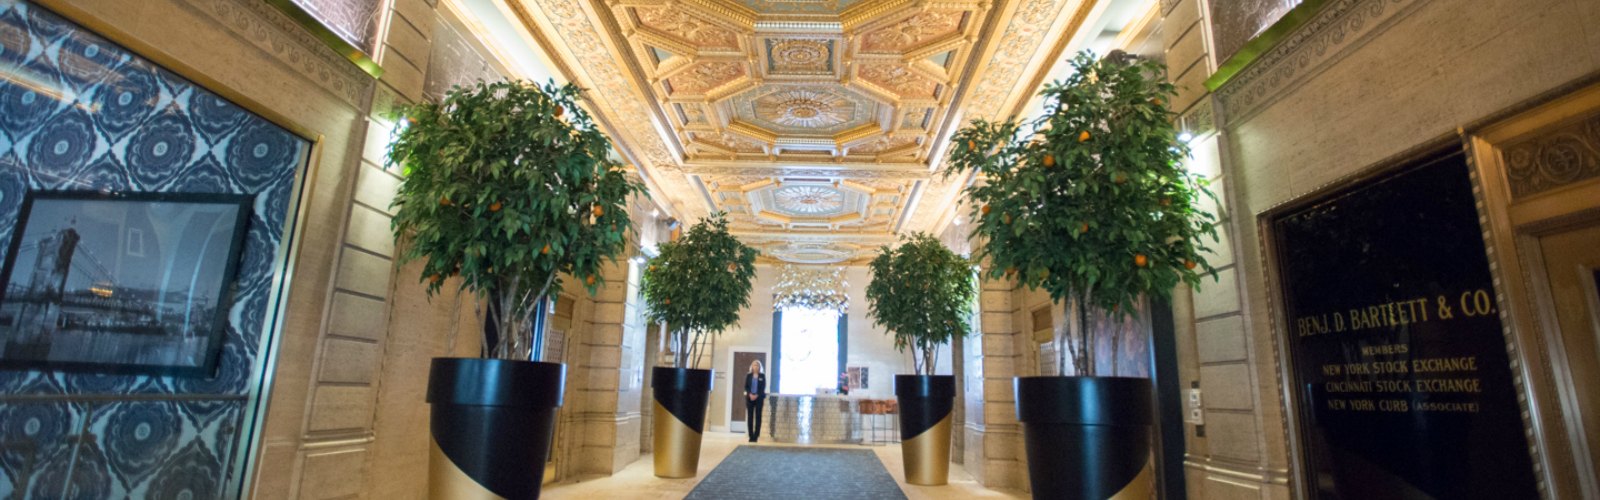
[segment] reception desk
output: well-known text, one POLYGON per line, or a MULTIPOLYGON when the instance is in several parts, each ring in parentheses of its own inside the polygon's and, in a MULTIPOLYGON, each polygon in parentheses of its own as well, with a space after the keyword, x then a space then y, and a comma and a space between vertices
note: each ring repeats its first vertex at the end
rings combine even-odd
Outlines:
POLYGON ((765 404, 767 413, 765 419, 767 433, 773 441, 785 443, 812 444, 858 444, 862 439, 860 412, 856 401, 846 396, 832 395, 808 395, 770 394, 765 404))

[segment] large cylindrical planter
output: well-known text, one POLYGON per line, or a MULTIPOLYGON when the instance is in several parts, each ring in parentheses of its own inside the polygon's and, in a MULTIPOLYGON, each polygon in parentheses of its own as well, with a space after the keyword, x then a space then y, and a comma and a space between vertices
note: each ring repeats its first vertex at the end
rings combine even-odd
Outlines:
POLYGON ((898 400, 903 462, 907 484, 934 486, 947 484, 950 458, 953 407, 955 394, 955 377, 950 375, 919 376, 915 375, 895 375, 895 393, 898 400))
POLYGON ((426 400, 431 406, 430 436, 431 440, 429 490, 431 499, 537 499, 540 494, 544 466, 548 458, 557 408, 562 404, 565 370, 562 364, 511 360, 466 358, 435 358, 432 362, 426 400))
POLYGON ((652 384, 654 404, 653 453, 655 475, 664 478, 691 478, 696 476, 702 441, 704 422, 713 382, 713 370, 653 367, 652 384))
POLYGON ((1019 377, 1014 381, 1017 416, 1023 427, 1032 494, 1035 498, 1064 499, 1152 499, 1156 481, 1151 452, 1153 411, 1152 386, 1149 379, 1116 377, 1019 377))

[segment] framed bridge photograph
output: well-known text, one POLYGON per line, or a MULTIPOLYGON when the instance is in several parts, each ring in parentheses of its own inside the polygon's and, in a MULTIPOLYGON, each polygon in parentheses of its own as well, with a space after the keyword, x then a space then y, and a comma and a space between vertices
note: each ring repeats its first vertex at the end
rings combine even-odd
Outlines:
POLYGON ((154 373, 183 376, 211 376, 215 368, 228 326, 232 283, 238 267, 253 197, 249 195, 166 193, 119 193, 60 191, 27 192, 0 274, 0 369, 39 368, 130 373, 154 373))

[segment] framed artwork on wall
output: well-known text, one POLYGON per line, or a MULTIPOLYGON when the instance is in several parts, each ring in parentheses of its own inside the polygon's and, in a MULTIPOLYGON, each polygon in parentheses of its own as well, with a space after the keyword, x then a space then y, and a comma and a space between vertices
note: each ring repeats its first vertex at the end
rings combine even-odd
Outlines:
POLYGON ((209 376, 215 371, 228 321, 231 288, 246 233, 253 195, 231 194, 147 193, 108 193, 96 191, 32 191, 26 195, 0 278, 0 369, 41 368, 111 372, 156 373, 183 376, 209 376))
POLYGON ((862 390, 869 389, 869 367, 863 366, 852 366, 847 368, 848 383, 850 390, 862 390))

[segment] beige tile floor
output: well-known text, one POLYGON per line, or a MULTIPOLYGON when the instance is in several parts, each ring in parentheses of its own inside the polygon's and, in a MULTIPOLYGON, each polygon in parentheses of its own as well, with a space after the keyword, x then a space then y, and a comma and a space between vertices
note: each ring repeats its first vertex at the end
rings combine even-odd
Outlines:
MULTIPOLYGON (((582 479, 575 482, 564 482, 545 486, 542 498, 558 500, 569 499, 595 500, 602 499, 633 500, 682 499, 738 446, 747 444, 744 434, 713 432, 704 437, 698 475, 691 479, 663 479, 654 476, 652 458, 648 453, 613 476, 582 479)), ((951 464, 949 485, 936 487, 909 485, 905 482, 899 445, 862 446, 852 445, 838 445, 831 447, 865 449, 873 451, 910 500, 973 499, 1019 499, 1028 497, 1020 492, 993 490, 981 486, 958 464, 951 464)), ((755 446, 795 446, 764 441, 755 446)))

